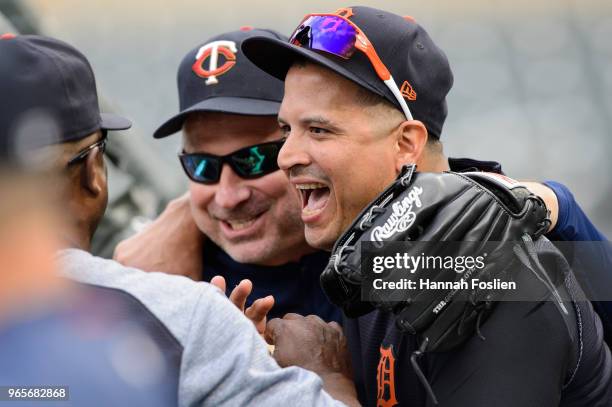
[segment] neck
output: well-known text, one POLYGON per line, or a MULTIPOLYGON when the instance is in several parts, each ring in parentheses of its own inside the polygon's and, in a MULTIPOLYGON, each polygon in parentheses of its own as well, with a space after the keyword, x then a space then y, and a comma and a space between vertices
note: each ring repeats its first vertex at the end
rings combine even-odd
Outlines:
POLYGON ((299 245, 294 248, 287 251, 290 255, 279 257, 274 258, 274 260, 267 262, 261 263, 261 265, 266 266, 280 266, 289 263, 295 263, 299 262, 301 258, 309 254, 316 252, 318 250, 305 243, 299 245))
POLYGON ((89 252, 91 250, 91 246, 92 234, 87 226, 82 224, 81 225, 77 224, 78 225, 67 226, 62 234, 64 245, 68 248, 74 248, 82 250, 89 252))
POLYGON ((423 154, 421 158, 417 162, 417 167, 419 171, 424 172, 431 172, 438 173, 450 170, 448 159, 441 151, 440 153, 428 154, 423 154))

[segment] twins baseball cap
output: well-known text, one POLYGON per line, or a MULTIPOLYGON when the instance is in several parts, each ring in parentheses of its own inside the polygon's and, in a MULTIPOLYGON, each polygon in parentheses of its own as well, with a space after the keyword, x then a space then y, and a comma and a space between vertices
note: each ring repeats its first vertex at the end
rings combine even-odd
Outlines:
POLYGON ((283 82, 267 74, 255 66, 242 54, 241 45, 246 39, 258 37, 284 42, 287 38, 271 30, 245 27, 239 30, 218 35, 191 50, 183 59, 178 69, 177 78, 179 97, 179 113, 168 120, 154 132, 154 138, 162 138, 180 131, 187 116, 195 112, 215 112, 244 115, 265 116, 277 116, 283 95, 283 82))
POLYGON ((100 113, 94 75, 91 67, 84 55, 70 45, 55 39, 41 36, 0 34, 0 116, 0 150, 4 157, 11 157, 15 150, 26 145, 33 148, 81 139, 98 130, 123 130, 131 127, 131 122, 125 118, 111 114, 100 113))
POLYGON ((251 38, 244 41, 242 48, 244 53, 254 64, 275 77, 283 80, 295 60, 305 60, 325 67, 389 101, 406 115, 424 123, 430 134, 439 138, 447 113, 446 96, 453 84, 453 76, 446 55, 433 41, 424 29, 410 17, 402 17, 379 9, 358 6, 340 9, 333 13, 307 15, 295 31, 288 42, 266 37, 251 38))

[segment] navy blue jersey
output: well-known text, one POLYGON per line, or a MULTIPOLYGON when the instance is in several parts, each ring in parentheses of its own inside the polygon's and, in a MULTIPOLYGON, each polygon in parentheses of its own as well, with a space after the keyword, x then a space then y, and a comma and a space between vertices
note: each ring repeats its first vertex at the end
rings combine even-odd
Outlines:
MULTIPOLYGON (((422 370, 442 406, 464 407, 507 406, 612 406, 612 363, 609 349, 604 342, 601 322, 589 303, 584 301, 573 301, 569 315, 562 314, 552 301, 538 303, 528 302, 501 302, 481 327, 485 342, 475 335, 458 349, 449 352, 426 354, 420 362, 422 370)), ((377 310, 359 318, 345 320, 345 328, 360 402, 368 406, 431 406, 431 402, 411 362, 411 356, 416 349, 416 338, 397 330, 393 314, 377 310)), ((501 173, 501 166, 494 162, 484 162, 468 159, 448 159, 453 171, 479 170, 501 173)), ((570 273, 565 288, 569 298, 585 298, 570 273)), ((560 253, 550 245, 544 249, 551 262, 568 267, 560 253)), ((587 220, 585 214, 573 208, 574 215, 587 220)), ((581 229, 576 232, 586 236, 587 230, 581 229)))
POLYGON ((319 282, 319 277, 329 259, 329 253, 320 251, 302 257, 299 262, 285 264, 278 266, 263 266, 236 262, 226 253, 211 241, 207 241, 204 248, 204 278, 207 282, 216 275, 221 275, 226 279, 227 287, 227 296, 242 279, 250 279, 253 283, 253 292, 247 301, 247 307, 256 299, 271 295, 275 297, 275 304, 268 316, 270 318, 281 317, 290 312, 305 315, 316 315, 327 321, 335 321, 340 323, 342 319, 341 311, 330 302, 323 292, 319 282))

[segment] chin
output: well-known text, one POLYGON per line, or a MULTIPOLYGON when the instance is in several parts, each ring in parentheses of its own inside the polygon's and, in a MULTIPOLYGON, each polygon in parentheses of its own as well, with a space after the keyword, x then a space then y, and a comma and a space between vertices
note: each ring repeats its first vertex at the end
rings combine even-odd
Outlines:
POLYGON ((330 236, 322 231, 317 231, 307 228, 305 230, 305 235, 308 245, 314 248, 331 252, 335 243, 339 236, 330 236))
POLYGON ((227 243, 219 245, 234 261, 241 263, 262 265, 269 262, 272 257, 264 242, 245 242, 243 243, 233 244, 227 243))

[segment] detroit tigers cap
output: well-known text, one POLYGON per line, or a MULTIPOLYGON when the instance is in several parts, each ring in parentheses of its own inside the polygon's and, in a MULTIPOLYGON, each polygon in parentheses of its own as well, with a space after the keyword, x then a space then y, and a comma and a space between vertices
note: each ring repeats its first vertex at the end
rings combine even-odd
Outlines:
MULTIPOLYGON (((422 121, 433 136, 440 137, 447 113, 446 96, 453 84, 453 76, 446 55, 433 41, 424 29, 410 17, 404 17, 385 11, 368 7, 356 6, 337 10, 334 14, 346 18, 362 30, 372 44, 381 61, 388 69, 415 119, 422 121)), ((311 49, 307 41, 299 46, 289 42, 271 38, 260 37, 247 39, 242 46, 243 52, 254 64, 275 77, 283 80, 294 61, 299 59, 321 65, 350 80, 370 91, 383 97, 399 109, 402 110, 397 98, 378 76, 371 62, 363 52, 356 51, 347 59, 323 51, 311 49)), ((330 27, 321 27, 325 30, 335 29, 330 21, 330 27)))
POLYGON ((0 118, 0 150, 4 157, 10 157, 21 146, 27 145, 32 148, 81 139, 98 130, 123 130, 131 127, 131 121, 113 114, 100 113, 94 75, 91 67, 85 56, 73 47, 59 40, 42 36, 3 34, 0 38, 0 118))
POLYGON ((283 82, 264 72, 251 63, 242 53, 241 45, 245 39, 256 37, 266 38, 285 42, 287 38, 271 30, 245 27, 239 30, 218 35, 192 49, 183 59, 178 68, 177 79, 179 98, 179 112, 160 126, 154 133, 154 138, 162 138, 180 131, 187 116, 195 112, 215 112, 244 115, 265 116, 277 116, 283 94, 283 82))

